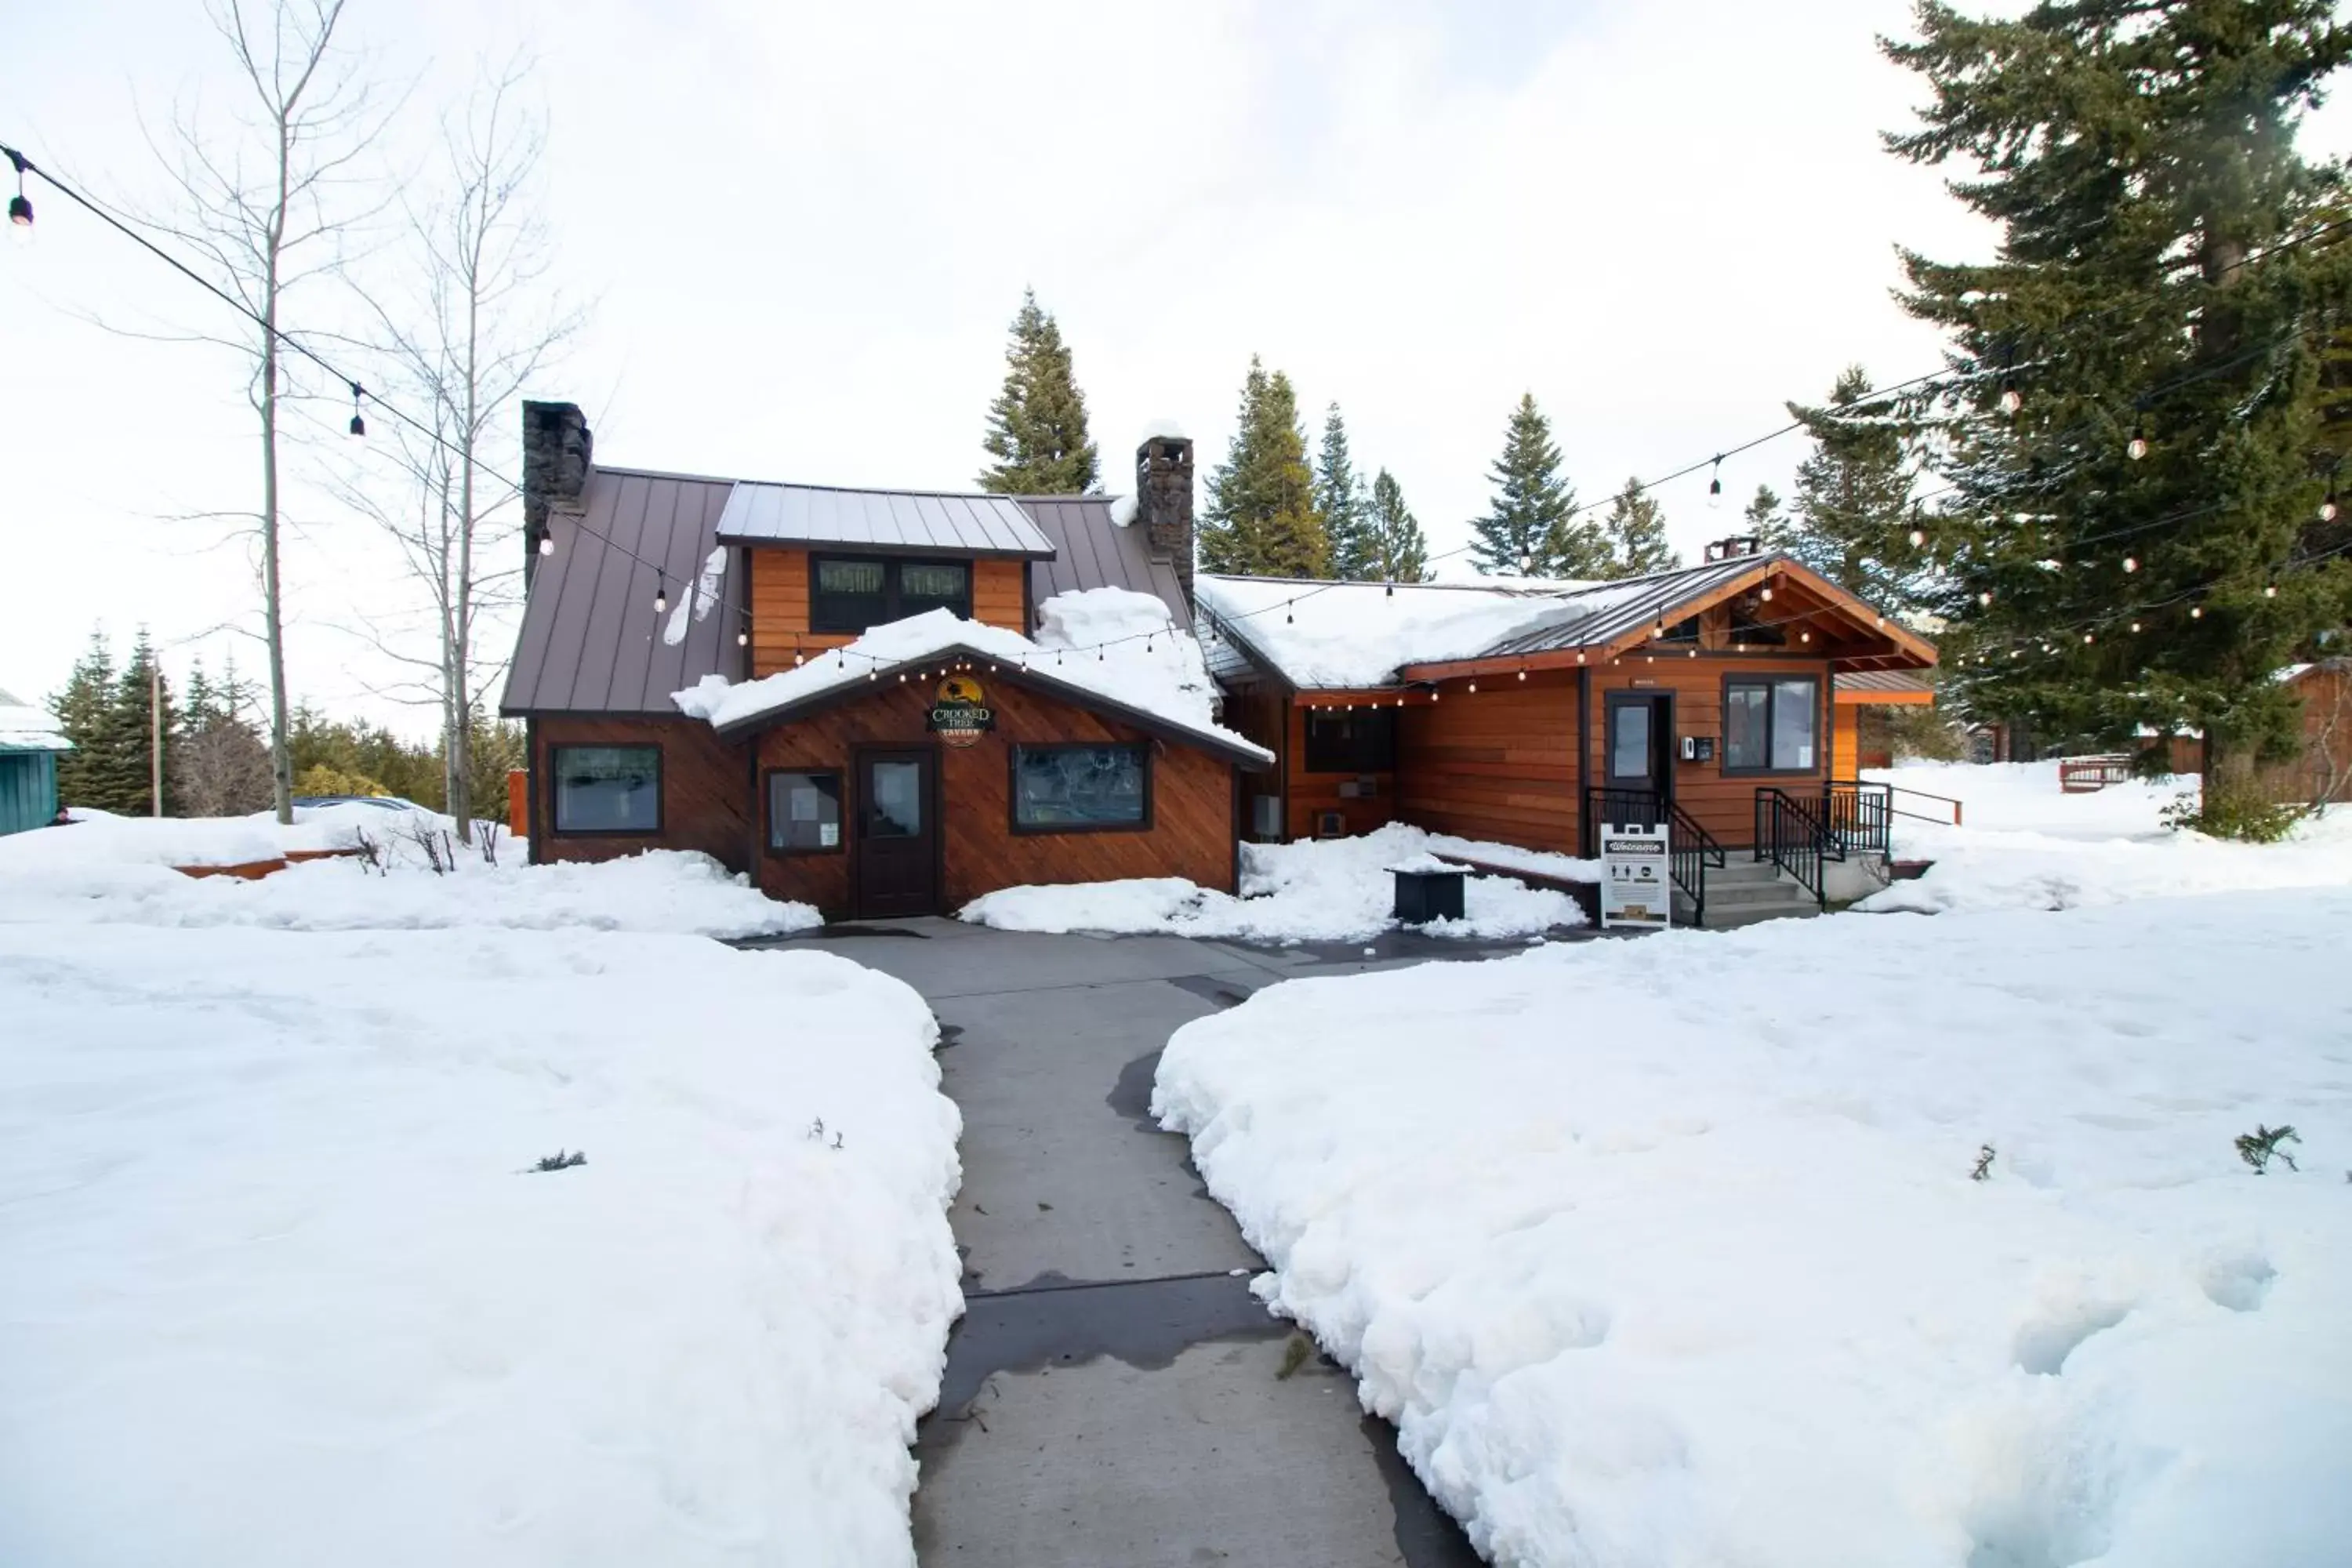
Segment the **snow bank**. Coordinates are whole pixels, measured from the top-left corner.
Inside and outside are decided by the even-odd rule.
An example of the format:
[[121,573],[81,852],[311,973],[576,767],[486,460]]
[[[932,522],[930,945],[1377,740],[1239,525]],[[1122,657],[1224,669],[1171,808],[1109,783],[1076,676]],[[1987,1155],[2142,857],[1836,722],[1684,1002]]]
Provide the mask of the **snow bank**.
[[[913,1564],[908,1524],[914,1418],[935,1400],[960,1271],[944,1208],[958,1184],[956,1110],[938,1091],[930,1014],[906,985],[823,952],[742,953],[686,938],[482,931],[317,935],[253,931],[61,930],[7,923],[0,938],[0,1562],[60,1568],[132,1563],[248,1568],[507,1563]],[[584,1152],[584,1166],[530,1173],[560,1149]]]
[[[1157,933],[1273,943],[1360,941],[1394,928],[1392,868],[1436,851],[1493,861],[1508,847],[1428,834],[1394,823],[1363,837],[1280,845],[1243,845],[1242,898],[1201,887],[1184,879],[1144,879],[1083,884],[1019,886],[984,894],[958,912],[963,921],[1006,930],[1047,932]],[[1474,938],[1524,936],[1582,923],[1585,916],[1570,896],[1503,878],[1473,876],[1465,884],[1465,919],[1417,928],[1436,935]],[[1566,867],[1591,866],[1564,857],[1547,857]]]
[[[1913,922],[1834,920],[1544,948],[1509,961],[1288,983],[1180,1030],[1162,1058],[1153,1107],[1273,1267],[1259,1290],[1356,1373],[1366,1405],[1397,1422],[1412,1465],[1496,1563],[1612,1568],[1710,1563],[1759,1568],[2099,1563],[2105,1568],[2338,1562],[2352,1529],[2343,1457],[2352,1451],[2352,1208],[2342,1172],[2352,1163],[2352,991],[2338,979],[2352,892],[2299,891],[2130,904],[2064,918],[2009,911],[1938,921],[1929,956]],[[2303,1172],[2255,1176],[2231,1149],[2257,1122],[2294,1124]],[[1990,1180],[1968,1175],[1989,1142]]]
[[1162,721],[1272,760],[1272,755],[1214,721],[1214,685],[1190,630],[1171,628],[1167,607],[1154,596],[1112,587],[1055,595],[1040,606],[1041,626],[1036,640],[940,609],[873,628],[840,650],[817,654],[807,662],[754,680],[731,685],[720,675],[705,676],[696,687],[672,694],[680,711],[721,728],[744,722],[789,704],[870,679],[898,680],[903,668],[960,647],[1152,714]]
[[[1961,827],[1897,817],[1894,823],[1896,856],[1934,862],[1923,878],[1895,883],[1857,906],[1865,911],[1937,913],[2005,908],[2058,910],[2140,899],[2246,889],[2352,885],[2352,812],[2338,808],[2302,825],[2284,842],[2265,846],[2226,842],[2165,827],[2160,813],[2184,794],[2194,795],[2197,780],[2134,780],[2095,792],[2067,795],[2059,789],[2056,762],[1984,765],[1921,763],[1868,773],[1872,780],[1962,801]],[[1898,810],[1937,809],[1897,796]]]
[[[51,921],[186,926],[247,925],[311,931],[476,927],[671,932],[728,938],[782,933],[823,923],[813,906],[773,901],[704,854],[659,850],[601,863],[524,864],[527,845],[500,837],[498,866],[459,845],[448,875],[434,875],[406,829],[445,830],[453,824],[436,814],[347,805],[299,811],[296,825],[282,828],[268,816],[221,819],[130,818],[91,814],[74,824],[0,837],[0,922]],[[346,848],[362,832],[377,847],[388,870],[379,876],[356,858],[340,858],[299,863],[257,880],[182,875],[173,866],[221,866],[274,859],[286,851]]]

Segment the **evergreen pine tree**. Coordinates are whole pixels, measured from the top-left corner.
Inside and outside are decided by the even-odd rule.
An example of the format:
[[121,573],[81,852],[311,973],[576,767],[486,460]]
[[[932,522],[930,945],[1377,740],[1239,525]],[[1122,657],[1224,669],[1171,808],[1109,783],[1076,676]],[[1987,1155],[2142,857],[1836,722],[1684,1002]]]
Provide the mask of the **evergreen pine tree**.
[[[180,731],[171,683],[162,673],[149,636],[142,627],[135,641],[131,656],[118,678],[100,731],[104,760],[97,783],[97,798],[91,803],[121,815],[148,815],[156,811],[152,768],[155,759],[155,725],[159,717],[168,762],[170,738]],[[167,777],[161,813],[174,813]]]
[[109,771],[105,731],[115,697],[115,676],[110,646],[102,631],[93,630],[83,655],[75,664],[64,690],[51,703],[63,732],[74,748],[57,756],[58,797],[62,805],[107,807],[98,799],[101,779]]
[[1075,381],[1071,353],[1064,342],[1055,318],[1039,308],[1033,290],[1025,290],[1024,302],[1012,324],[1004,385],[991,405],[984,448],[994,460],[979,477],[980,488],[992,493],[1036,495],[1085,493],[1097,488],[1099,475],[1097,448],[1088,435],[1085,400]]
[[1914,608],[1937,587],[1936,564],[1928,552],[1908,541],[1925,523],[1914,499],[1913,432],[1885,399],[1872,399],[1873,386],[1864,367],[1853,365],[1839,374],[1824,407],[1789,404],[1790,414],[1805,426],[1814,447],[1798,466],[1792,510],[1760,531],[1769,548],[1784,551],[1812,570],[1874,604],[1899,610]]
[[1743,510],[1743,523],[1747,531],[1757,537],[1764,549],[1783,549],[1779,541],[1783,536],[1787,524],[1781,507],[1781,498],[1768,485],[1759,483],[1754,496]]
[[1315,471],[1314,494],[1317,507],[1323,517],[1329,545],[1328,574],[1344,580],[1361,580],[1370,575],[1374,546],[1369,512],[1370,497],[1353,464],[1339,405],[1335,402],[1328,405]]
[[1397,480],[1383,468],[1372,482],[1366,505],[1368,551],[1363,575],[1366,579],[1402,583],[1418,583],[1427,580],[1427,543],[1419,522],[1406,505]]
[[1682,564],[1679,554],[1668,544],[1662,506],[1644,490],[1638,479],[1630,478],[1615,497],[1601,526],[1608,542],[1607,570],[1599,574],[1611,579],[1637,576],[1675,570]]
[[1283,372],[1266,373],[1255,354],[1244,384],[1236,428],[1226,460],[1211,474],[1200,537],[1201,564],[1210,572],[1286,577],[1319,577],[1329,574],[1330,546],[1324,521],[1317,506],[1294,390]]
[[1573,488],[1561,477],[1561,453],[1551,438],[1550,426],[1530,394],[1524,394],[1509,421],[1503,452],[1489,471],[1495,492],[1489,514],[1473,521],[1472,563],[1479,573],[1563,577],[1596,576],[1607,557],[1606,544],[1576,510]]
[[2352,313],[2352,246],[2310,243],[2316,223],[2345,202],[2340,171],[2299,157],[2293,132],[2352,47],[2328,0],[2203,0],[2122,9],[2105,0],[2046,0],[2012,20],[1968,17],[1939,3],[1921,5],[1918,38],[1883,46],[1935,89],[1918,130],[1888,138],[1892,151],[1919,164],[1963,163],[1954,195],[2002,229],[1994,260],[1953,264],[1906,252],[1907,310],[1951,332],[1955,377],[1926,402],[1953,497],[1923,525],[1936,571],[1927,605],[1947,620],[1946,659],[1971,707],[2067,740],[2127,743],[2136,725],[2201,727],[2209,742],[2206,811],[2255,799],[2255,765],[2296,749],[2295,704],[2271,675],[2295,648],[2352,611],[2352,523],[2329,505],[2320,362]]

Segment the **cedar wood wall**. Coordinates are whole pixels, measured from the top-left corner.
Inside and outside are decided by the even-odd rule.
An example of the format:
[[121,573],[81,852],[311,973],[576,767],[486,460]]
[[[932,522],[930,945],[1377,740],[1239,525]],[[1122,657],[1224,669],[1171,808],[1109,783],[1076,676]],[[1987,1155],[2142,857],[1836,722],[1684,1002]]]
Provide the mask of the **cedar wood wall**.
[[[1578,675],[1572,670],[1531,672],[1524,683],[1509,676],[1481,678],[1476,694],[1460,681],[1447,682],[1439,703],[1402,710],[1397,816],[1432,830],[1574,854],[1581,852],[1576,752]],[[1606,783],[1605,699],[1613,689],[1674,697],[1673,734],[1715,738],[1716,762],[1675,763],[1675,798],[1697,822],[1727,845],[1752,843],[1755,790],[1765,784],[1815,793],[1829,775],[1830,672],[1827,659],[1703,656],[1694,660],[1675,652],[1645,664],[1641,654],[1593,670],[1588,783],[1596,787]],[[1812,676],[1819,683],[1817,767],[1803,775],[1725,776],[1722,773],[1722,680],[1731,674]]]
[[[752,837],[749,747],[721,742],[709,724],[696,720],[642,717],[593,718],[549,715],[536,720],[537,751],[531,772],[537,829],[530,849],[533,861],[608,859],[654,848],[701,850],[740,873],[749,868]],[[554,833],[552,747],[572,744],[658,744],[662,751],[662,832],[654,836],[559,837]]]
[[[855,641],[854,635],[810,632],[810,552],[801,549],[751,546],[749,573],[752,674],[757,678],[792,667],[795,650],[809,653]],[[1028,563],[1016,559],[987,558],[972,561],[972,619],[1027,635],[1026,589]],[[856,553],[846,546],[841,553]]]
[[[1188,746],[1152,741],[1129,726],[1002,679],[982,677],[997,726],[971,748],[938,747],[941,817],[948,833],[943,848],[941,907],[950,911],[976,896],[1005,886],[1181,876],[1205,887],[1234,890],[1236,833],[1234,767],[1223,759]],[[826,768],[844,772],[845,847],[834,853],[761,854],[757,880],[772,897],[813,902],[831,919],[850,913],[852,858],[856,814],[853,749],[861,745],[926,746],[929,684],[889,686],[874,699],[818,712],[767,732],[757,742],[761,768]],[[1150,829],[1014,835],[1010,827],[1010,748],[1012,744],[1092,742],[1146,742],[1152,746]]]
[[[1369,833],[1398,816],[1397,773],[1386,771],[1368,774],[1307,772],[1306,709],[1292,704],[1287,696],[1269,683],[1257,683],[1228,695],[1223,720],[1228,727],[1276,753],[1274,769],[1244,778],[1244,795],[1278,794],[1286,800],[1283,837],[1290,839],[1315,837],[1317,818],[1324,811],[1340,811],[1349,835]],[[1375,795],[1370,798],[1341,797],[1340,784],[1367,775],[1375,781]],[[1245,831],[1252,822],[1245,805],[1241,824]]]

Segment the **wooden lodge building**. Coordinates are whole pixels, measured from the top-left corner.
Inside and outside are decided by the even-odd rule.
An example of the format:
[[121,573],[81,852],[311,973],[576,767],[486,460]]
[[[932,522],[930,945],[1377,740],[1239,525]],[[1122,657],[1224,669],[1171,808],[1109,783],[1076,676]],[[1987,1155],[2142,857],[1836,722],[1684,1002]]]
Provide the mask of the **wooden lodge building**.
[[1192,443],[1156,436],[1138,451],[1134,500],[839,489],[599,466],[577,407],[525,405],[526,608],[501,710],[527,721],[530,764],[523,810],[534,860],[596,859],[656,848],[698,850],[834,920],[943,913],[1002,887],[1166,875],[1237,891],[1240,842],[1361,834],[1391,820],[1530,848],[1587,854],[1596,823],[1654,814],[1675,824],[1678,883],[1736,847],[1844,834],[1865,802],[1839,774],[1837,677],[1931,667],[1928,644],[1793,561],[1729,540],[1692,569],[1599,585],[1517,581],[1399,586],[1194,575]]

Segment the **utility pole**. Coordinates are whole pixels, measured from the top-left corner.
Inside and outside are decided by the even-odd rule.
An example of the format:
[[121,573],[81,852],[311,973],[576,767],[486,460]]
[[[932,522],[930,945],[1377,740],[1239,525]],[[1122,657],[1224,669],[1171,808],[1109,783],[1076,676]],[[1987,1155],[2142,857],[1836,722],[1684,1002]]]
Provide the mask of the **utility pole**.
[[161,696],[161,664],[158,657],[151,659],[151,817],[163,816],[163,729]]

